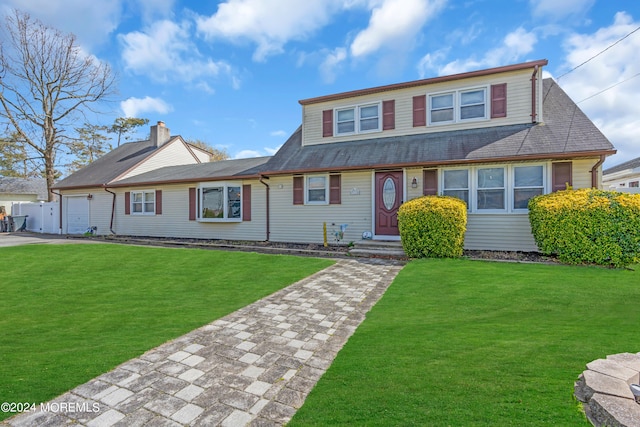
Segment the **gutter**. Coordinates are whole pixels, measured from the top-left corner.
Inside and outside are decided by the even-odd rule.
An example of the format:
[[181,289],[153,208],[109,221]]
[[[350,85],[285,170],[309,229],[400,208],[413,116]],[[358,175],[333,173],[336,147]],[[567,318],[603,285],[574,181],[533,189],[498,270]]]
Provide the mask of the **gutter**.
[[590,172],[592,176],[592,188],[598,188],[598,171],[599,167],[603,164],[606,158],[606,156],[605,155],[601,155],[599,160],[598,161],[592,168]]
[[61,235],[62,233],[62,209],[63,199],[61,194],[60,193],[56,193],[53,189],[48,190],[53,194],[57,195],[59,198],[59,230],[58,234]]
[[538,72],[539,68],[539,65],[535,65],[531,80],[531,85],[532,107],[532,111],[531,115],[532,119],[532,123],[536,123],[536,88],[537,80],[536,76]]
[[266,241],[270,241],[270,189],[269,185],[265,182],[264,183],[264,179],[270,179],[262,174],[259,179],[259,182],[265,186],[266,188]]
[[112,194],[112,206],[110,222],[110,232],[115,235],[116,234],[113,228],[114,219],[115,211],[116,193],[115,193],[111,191],[107,188],[106,184],[104,184],[103,187],[104,190],[109,193]]

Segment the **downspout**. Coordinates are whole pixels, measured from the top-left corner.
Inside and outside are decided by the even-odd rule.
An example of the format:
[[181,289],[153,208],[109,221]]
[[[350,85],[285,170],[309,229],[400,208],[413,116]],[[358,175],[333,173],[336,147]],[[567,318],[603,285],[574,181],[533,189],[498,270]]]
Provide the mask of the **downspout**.
[[108,189],[105,184],[102,188],[108,193],[112,194],[112,209],[110,223],[110,232],[115,235],[116,234],[113,229],[115,210],[116,194]]
[[266,187],[266,241],[270,241],[270,189],[269,185],[265,182],[264,183],[264,178],[269,179],[269,178],[261,175],[259,181],[262,184]]
[[532,74],[531,83],[532,108],[532,112],[531,115],[532,119],[532,123],[536,123],[536,88],[537,80],[536,76],[538,72],[539,67],[540,66],[536,65]]
[[59,230],[58,234],[62,235],[62,205],[63,203],[62,196],[60,193],[56,193],[53,189],[48,190],[53,194],[57,195],[59,198]]
[[605,155],[601,155],[599,160],[598,161],[593,167],[590,172],[591,172],[592,178],[592,188],[598,188],[598,170],[600,166],[604,163],[606,157]]

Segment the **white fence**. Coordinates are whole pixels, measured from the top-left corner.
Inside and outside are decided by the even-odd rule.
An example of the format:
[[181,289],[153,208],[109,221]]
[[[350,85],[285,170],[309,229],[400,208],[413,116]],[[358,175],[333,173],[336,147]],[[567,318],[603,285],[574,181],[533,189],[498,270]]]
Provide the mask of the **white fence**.
[[21,202],[12,204],[12,216],[21,216],[28,215],[26,227],[28,231],[36,232],[40,233],[57,234],[61,233],[60,226],[60,208],[59,202]]

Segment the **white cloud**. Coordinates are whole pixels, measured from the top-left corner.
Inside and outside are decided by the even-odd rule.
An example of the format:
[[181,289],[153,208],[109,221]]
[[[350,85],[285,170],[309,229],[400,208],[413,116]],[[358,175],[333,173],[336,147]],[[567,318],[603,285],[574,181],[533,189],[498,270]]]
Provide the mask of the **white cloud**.
[[185,21],[179,24],[168,20],[162,20],[151,25],[144,31],[137,31],[118,36],[123,48],[122,56],[127,69],[141,75],[147,75],[156,80],[163,82],[172,80],[191,82],[212,77],[216,77],[222,74],[228,75],[232,74],[232,67],[224,61],[214,61],[210,58],[204,60],[191,40],[190,25]]
[[277,131],[272,131],[270,134],[270,136],[275,137],[284,137],[288,136],[287,132],[286,132],[283,130],[275,130]]
[[542,17],[550,19],[554,21],[558,21],[572,15],[581,15],[588,11],[592,7],[596,0],[530,0],[530,4],[532,8],[533,16]]
[[446,64],[442,65],[440,61],[444,55],[442,51],[437,52],[432,55],[428,54],[423,57],[419,63],[418,67],[420,75],[428,75],[430,70],[434,70],[440,75],[447,75],[459,73],[477,69],[495,67],[517,62],[531,52],[537,42],[537,37],[535,33],[526,31],[524,28],[520,27],[505,36],[500,46],[486,52],[482,58],[478,59],[474,57],[463,59],[457,59]]
[[291,40],[299,40],[304,39],[314,32],[328,23],[333,11],[337,10],[340,2],[336,0],[316,1],[284,0],[229,0],[220,4],[216,13],[208,17],[198,17],[197,22],[197,29],[209,40],[223,38],[240,42],[248,41],[257,44],[253,57],[255,61],[263,61],[270,55],[281,53],[285,44]]
[[[640,48],[640,33],[635,33],[592,60],[559,79],[559,84],[594,122],[616,147],[618,154],[608,159],[606,165],[610,166],[640,156],[637,140],[638,130],[640,126],[640,104],[637,100],[640,96],[640,77],[631,78],[640,72],[640,64],[630,58],[636,58]],[[566,62],[561,69],[565,72],[573,69],[596,55],[640,26],[640,22],[636,21],[628,14],[622,12],[616,14],[612,25],[598,29],[594,34],[573,34],[565,40]],[[621,84],[585,101],[581,101],[617,83]]]
[[368,27],[357,35],[351,44],[350,51],[354,57],[361,57],[375,52],[384,47],[405,49],[412,46],[412,42],[428,20],[440,11],[446,3],[446,0],[384,0],[373,8]]
[[120,103],[120,105],[125,117],[139,117],[145,113],[152,113],[165,114],[170,112],[173,110],[171,106],[161,99],[147,96],[144,98],[138,98],[132,97]]
[[327,83],[333,83],[336,78],[337,71],[342,63],[347,59],[347,49],[339,47],[332,51],[328,52],[324,60],[320,66],[320,73],[324,82]]
[[273,155],[283,146],[281,145],[278,146],[274,148],[265,147],[264,150],[267,154],[268,155]]
[[264,154],[258,151],[254,150],[243,150],[239,152],[234,156],[234,159],[238,159],[249,158],[260,157],[264,156]]
[[0,11],[4,15],[14,8],[30,14],[33,18],[37,18],[47,25],[66,33],[72,33],[77,36],[79,44],[90,51],[94,46],[106,42],[110,33],[115,30],[120,21],[122,6],[122,0],[89,1],[83,0],[4,0]]

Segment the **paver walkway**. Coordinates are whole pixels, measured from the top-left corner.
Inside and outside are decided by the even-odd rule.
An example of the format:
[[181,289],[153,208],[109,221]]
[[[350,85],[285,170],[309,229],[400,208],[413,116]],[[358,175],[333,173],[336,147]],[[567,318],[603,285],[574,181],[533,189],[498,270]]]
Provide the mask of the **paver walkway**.
[[381,297],[402,266],[395,262],[379,260],[340,260],[334,265],[229,315],[143,354],[43,405],[45,410],[24,413],[5,421],[2,425],[19,426],[57,426],[70,424],[88,426],[177,426],[186,425],[209,426],[276,426],[288,422],[351,335],[365,318],[365,314]]

